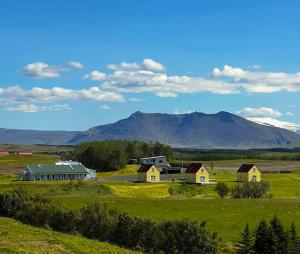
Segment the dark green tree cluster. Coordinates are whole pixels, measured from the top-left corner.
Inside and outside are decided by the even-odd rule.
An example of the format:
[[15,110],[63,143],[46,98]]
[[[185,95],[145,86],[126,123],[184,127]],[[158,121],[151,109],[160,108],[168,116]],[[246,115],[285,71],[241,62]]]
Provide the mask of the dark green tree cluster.
[[255,232],[250,231],[248,224],[247,223],[244,230],[241,234],[241,238],[242,238],[237,246],[238,252],[240,254],[293,254],[300,253],[300,238],[298,237],[296,228],[293,223],[290,228],[286,229],[284,227],[277,217],[274,217],[269,224],[265,221],[261,221],[254,231]]
[[198,253],[213,254],[218,253],[218,244],[219,240],[216,234],[210,234],[207,230],[205,223],[199,224],[195,221],[187,220],[170,221],[157,223],[147,219],[143,219],[129,216],[126,214],[120,214],[114,210],[110,209],[105,205],[93,204],[78,210],[64,210],[49,200],[37,195],[33,195],[26,191],[22,190],[16,190],[14,191],[0,194],[0,216],[4,216],[16,219],[34,226],[50,228],[62,232],[80,234],[85,237],[98,240],[112,243],[129,249],[142,251],[143,253],[188,254],[194,254]]
[[241,185],[239,184],[231,189],[231,193],[233,198],[235,199],[246,198],[267,198],[271,196],[268,193],[268,192],[270,188],[270,184],[266,181],[261,181],[263,182],[253,182],[245,183]]
[[265,181],[261,181],[263,182],[251,182],[247,183],[239,184],[235,186],[230,189],[226,183],[222,182],[218,182],[218,183],[215,188],[215,190],[222,200],[223,199],[231,192],[231,194],[232,198],[236,199],[240,199],[245,198],[243,199],[256,198],[270,198],[271,196],[268,192],[270,188],[269,182]]
[[169,145],[157,143],[150,143],[135,141],[121,141],[115,140],[113,141],[106,141],[92,142],[82,143],[74,148],[76,149],[60,155],[64,159],[81,161],[79,162],[83,163],[87,167],[97,170],[106,171],[118,170],[126,166],[130,159],[137,159],[143,157],[155,156],[162,155],[167,156],[168,160],[173,160],[173,150]]

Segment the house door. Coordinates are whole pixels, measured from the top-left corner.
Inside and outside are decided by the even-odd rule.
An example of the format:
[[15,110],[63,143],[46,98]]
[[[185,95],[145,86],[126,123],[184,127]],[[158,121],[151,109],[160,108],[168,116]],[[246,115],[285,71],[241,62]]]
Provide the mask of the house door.
[[151,176],[151,182],[155,182],[155,176]]
[[256,182],[257,178],[256,180],[256,175],[254,175],[252,179],[253,179],[253,182]]
[[203,183],[205,182],[205,176],[200,176],[200,182]]

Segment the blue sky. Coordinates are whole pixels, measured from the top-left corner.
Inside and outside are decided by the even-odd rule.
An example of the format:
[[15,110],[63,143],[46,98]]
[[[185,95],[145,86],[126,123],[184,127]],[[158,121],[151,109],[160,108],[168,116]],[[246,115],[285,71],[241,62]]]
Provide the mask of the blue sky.
[[298,32],[300,25],[300,1],[166,1],[112,1],[82,1],[76,0],[68,1],[48,0],[40,1],[4,1],[0,5],[0,70],[0,127],[11,128],[59,130],[83,130],[96,125],[112,122],[126,117],[137,110],[145,112],[180,113],[196,111],[214,113],[223,110],[242,115],[253,120],[297,128],[300,123],[300,36]]

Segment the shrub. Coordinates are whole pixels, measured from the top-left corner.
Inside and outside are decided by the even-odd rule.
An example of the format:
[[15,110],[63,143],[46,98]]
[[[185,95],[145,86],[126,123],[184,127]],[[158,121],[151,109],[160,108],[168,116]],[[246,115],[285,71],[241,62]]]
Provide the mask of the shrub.
[[217,192],[221,199],[223,199],[228,195],[229,191],[229,187],[223,182],[218,182],[218,183],[215,188],[216,193]]
[[266,198],[271,197],[268,193],[270,186],[268,182],[264,181],[260,182],[253,182],[245,183],[241,185],[239,184],[236,186],[232,188],[231,192],[232,196],[234,199],[245,198]]

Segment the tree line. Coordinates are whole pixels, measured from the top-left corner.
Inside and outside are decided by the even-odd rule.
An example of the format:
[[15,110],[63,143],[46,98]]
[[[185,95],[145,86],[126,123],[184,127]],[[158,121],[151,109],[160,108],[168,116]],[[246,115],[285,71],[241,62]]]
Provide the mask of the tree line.
[[174,159],[181,161],[210,161],[227,160],[248,159],[275,160],[292,161],[296,161],[300,160],[300,153],[290,152],[267,152],[247,150],[243,151],[231,151],[231,150],[219,152],[211,151],[198,151],[184,152],[175,150],[174,155]]
[[283,225],[277,217],[275,217],[268,223],[263,219],[254,230],[252,233],[247,223],[244,230],[241,234],[241,240],[237,245],[237,249],[239,254],[300,254],[300,239],[298,235],[296,229],[295,224],[292,223],[290,227],[286,228]]
[[173,152],[172,148],[168,145],[159,143],[159,142],[154,143],[150,143],[135,141],[113,140],[115,141],[106,141],[90,142],[82,143],[76,146],[74,150],[62,153],[60,155],[63,159],[80,161],[82,163],[87,167],[92,169],[104,171],[108,171],[117,170],[125,167],[128,162],[130,162],[130,159],[137,159],[142,157],[146,157],[162,155],[167,156],[168,161],[173,159]]
[[150,220],[130,216],[125,213],[119,213],[115,210],[108,208],[107,205],[100,205],[96,203],[76,210],[65,210],[59,207],[56,203],[36,194],[31,194],[24,190],[19,189],[9,192],[0,194],[0,216],[10,217],[21,221],[21,222],[35,226],[49,228],[60,232],[80,234],[85,237],[105,242],[109,242],[120,246],[126,248],[152,254],[156,253],[169,254],[194,254],[198,253],[209,254],[214,254],[218,253],[218,249],[219,239],[216,233],[211,234],[207,230],[205,222],[199,224],[198,222],[190,220],[173,220],[157,223]]

